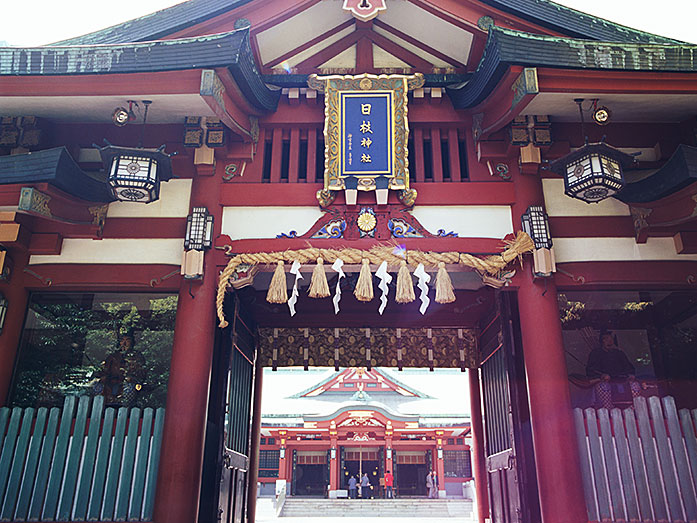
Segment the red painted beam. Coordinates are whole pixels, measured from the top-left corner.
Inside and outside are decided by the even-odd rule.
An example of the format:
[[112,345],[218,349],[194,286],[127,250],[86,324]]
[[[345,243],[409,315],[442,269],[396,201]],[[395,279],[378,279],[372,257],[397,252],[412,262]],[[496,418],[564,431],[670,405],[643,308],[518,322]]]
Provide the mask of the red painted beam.
[[550,217],[549,221],[552,238],[595,237],[634,237],[635,232],[632,218],[629,216],[613,216],[593,217],[595,216],[581,217],[575,216],[573,217]]
[[326,39],[343,30],[354,25],[355,19],[348,19],[342,23],[314,38],[270,61],[264,65],[264,67],[270,69],[280,64],[286,60],[318,44]]
[[367,33],[367,37],[376,45],[405,62],[415,69],[428,72],[433,68],[433,64],[422,58],[416,54],[375,32]]
[[676,247],[677,254],[697,254],[697,232],[693,231],[684,231],[677,233],[674,237]]
[[668,94],[693,94],[697,88],[697,73],[636,72],[629,71],[585,70],[537,68],[539,92],[565,92],[577,94],[594,94],[607,93],[630,94],[649,94],[653,95]]
[[200,90],[201,69],[196,69],[181,71],[95,75],[45,76],[39,81],[33,76],[6,76],[0,84],[0,96],[49,96],[53,97],[68,96],[117,96],[124,99],[124,93],[136,93],[140,95],[193,94],[198,94]]
[[[414,183],[409,186],[418,191],[417,206],[433,205],[511,205],[515,198],[513,184],[501,181],[489,181],[485,182],[436,183]],[[284,184],[281,191],[267,183],[244,183],[244,178],[239,181],[220,185],[221,201],[222,206],[313,206],[317,205],[316,192],[324,187],[320,183],[312,183]],[[397,195],[392,191],[389,198],[390,203],[398,203]],[[343,203],[343,194],[340,190],[337,195],[336,204]],[[309,166],[315,164],[308,161],[308,179],[312,180]]]
[[373,22],[375,26],[379,27],[418,48],[425,52],[430,54],[458,68],[465,68],[466,65],[452,58],[421,41],[415,38],[376,18]]
[[576,288],[580,290],[586,290],[605,289],[609,287],[620,288],[642,288],[640,289],[675,287],[685,288],[686,283],[697,288],[697,261],[667,261],[643,262],[633,261],[631,262],[578,262],[558,264],[554,279],[560,288]]
[[43,234],[39,233],[33,233],[29,245],[29,253],[33,255],[56,255],[60,254],[62,245],[63,237],[57,233],[47,233]]
[[28,289],[35,290],[51,288],[67,291],[83,291],[87,289],[105,291],[126,291],[175,292],[179,289],[180,283],[179,266],[159,264],[146,265],[134,264],[40,264],[27,267],[33,272],[15,273],[15,277]]

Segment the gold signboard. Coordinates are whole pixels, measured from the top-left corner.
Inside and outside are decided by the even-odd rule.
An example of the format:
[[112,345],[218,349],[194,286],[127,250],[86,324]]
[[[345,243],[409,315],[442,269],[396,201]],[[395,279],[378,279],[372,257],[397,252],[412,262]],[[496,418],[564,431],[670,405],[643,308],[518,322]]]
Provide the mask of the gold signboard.
[[412,75],[342,75],[324,76],[310,75],[308,86],[325,93],[325,157],[324,190],[317,192],[321,206],[329,205],[334,199],[337,191],[345,191],[347,205],[356,205],[357,191],[375,191],[377,204],[386,204],[389,189],[398,190],[400,199],[408,205],[412,205],[416,196],[415,191],[409,188],[407,98],[408,91],[423,86],[425,77],[419,73]]

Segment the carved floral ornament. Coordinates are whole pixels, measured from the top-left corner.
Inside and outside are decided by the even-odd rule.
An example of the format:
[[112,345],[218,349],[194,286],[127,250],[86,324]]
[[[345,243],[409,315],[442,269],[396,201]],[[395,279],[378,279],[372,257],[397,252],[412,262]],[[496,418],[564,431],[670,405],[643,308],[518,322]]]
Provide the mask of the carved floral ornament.
[[263,364],[273,368],[289,366],[325,366],[408,367],[477,368],[480,362],[475,329],[439,328],[428,329],[420,328],[370,328],[368,337],[363,328],[261,328],[259,332],[259,349]]

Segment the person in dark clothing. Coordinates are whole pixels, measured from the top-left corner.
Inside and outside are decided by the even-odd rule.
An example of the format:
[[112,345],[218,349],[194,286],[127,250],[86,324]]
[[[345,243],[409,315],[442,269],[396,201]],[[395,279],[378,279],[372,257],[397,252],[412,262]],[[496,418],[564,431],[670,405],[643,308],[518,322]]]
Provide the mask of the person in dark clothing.
[[595,402],[597,406],[608,409],[613,407],[612,394],[612,385],[619,387],[629,386],[633,398],[641,395],[641,388],[634,375],[635,369],[625,354],[617,345],[615,335],[607,330],[600,333],[600,347],[591,351],[586,366],[587,377],[599,380],[594,385]]
[[349,497],[352,499],[356,499],[357,495],[357,482],[356,477],[352,475],[349,480],[348,482],[349,490]]

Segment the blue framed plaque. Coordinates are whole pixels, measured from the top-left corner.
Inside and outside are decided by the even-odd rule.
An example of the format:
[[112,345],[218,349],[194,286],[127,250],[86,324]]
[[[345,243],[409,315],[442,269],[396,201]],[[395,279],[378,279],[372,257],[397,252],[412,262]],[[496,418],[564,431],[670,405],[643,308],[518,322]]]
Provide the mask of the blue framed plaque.
[[412,206],[416,196],[415,190],[409,188],[408,147],[407,94],[409,90],[423,86],[424,76],[418,73],[414,75],[352,75],[320,77],[312,74],[308,80],[308,86],[325,93],[325,158],[324,189],[318,192],[318,200],[323,207],[329,205],[335,197],[334,191],[350,189],[364,191],[383,189],[398,190],[400,199]]

